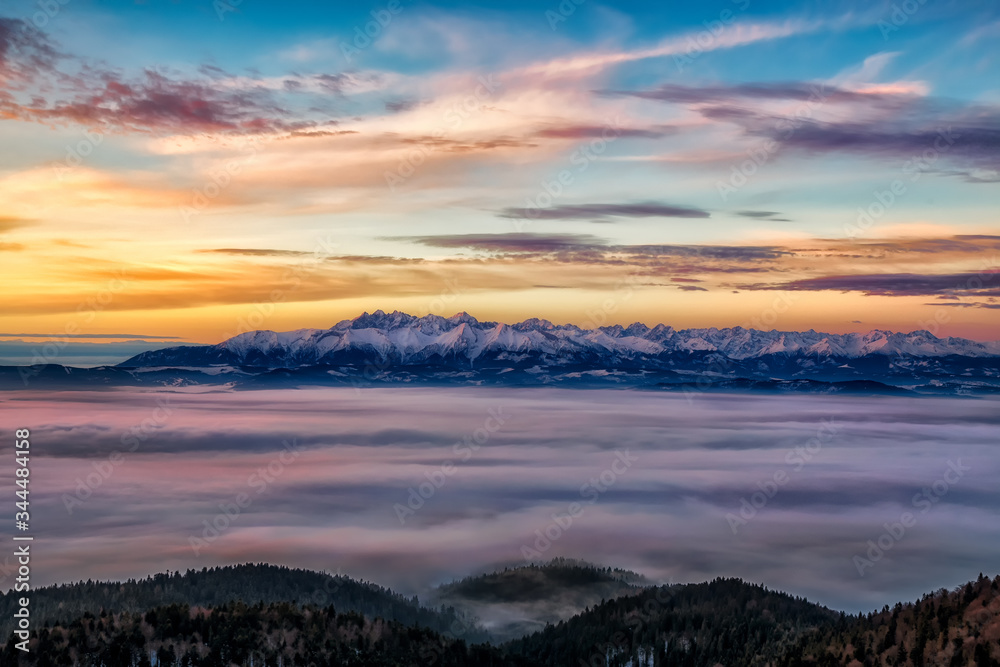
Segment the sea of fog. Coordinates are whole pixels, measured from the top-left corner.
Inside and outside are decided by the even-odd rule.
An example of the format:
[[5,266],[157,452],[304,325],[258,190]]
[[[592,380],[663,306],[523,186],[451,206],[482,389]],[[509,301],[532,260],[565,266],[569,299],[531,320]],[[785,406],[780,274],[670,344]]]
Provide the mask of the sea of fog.
[[[410,387],[406,388],[335,388],[241,392],[205,391],[11,392],[0,394],[0,419],[9,429],[31,429],[31,506],[34,535],[34,585],[82,579],[120,579],[160,572],[259,560],[340,573],[387,585],[408,594],[482,569],[565,556],[635,570],[661,582],[692,582],[733,575],[849,611],[866,611],[990,573],[1000,564],[1000,399],[680,394],[611,390]],[[12,558],[0,567],[0,591],[13,585]],[[4,476],[3,497],[13,498],[13,478]]]

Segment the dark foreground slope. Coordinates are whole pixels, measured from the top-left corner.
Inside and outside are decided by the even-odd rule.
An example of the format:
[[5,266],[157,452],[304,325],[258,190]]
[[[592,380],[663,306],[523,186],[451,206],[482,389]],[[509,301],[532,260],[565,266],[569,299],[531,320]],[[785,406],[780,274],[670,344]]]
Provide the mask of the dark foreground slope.
[[22,655],[12,638],[0,653],[0,664],[10,667],[15,665],[101,667],[220,667],[238,665],[303,667],[314,665],[351,665],[371,667],[430,664],[446,667],[470,667],[478,664],[499,667],[531,667],[527,661],[504,655],[498,648],[482,645],[474,647],[423,628],[408,627],[397,622],[366,618],[353,612],[339,613],[333,607],[299,606],[288,603],[259,604],[231,603],[208,609],[179,604],[153,608],[145,613],[105,612],[96,617],[88,613],[70,623],[42,629],[30,645],[30,654]]
[[803,637],[785,656],[779,667],[871,666],[956,667],[1000,667],[1000,576],[992,580],[980,575],[979,579],[951,592],[942,589],[914,603],[898,604],[891,610],[886,606],[880,613],[852,618],[847,627],[824,627]]

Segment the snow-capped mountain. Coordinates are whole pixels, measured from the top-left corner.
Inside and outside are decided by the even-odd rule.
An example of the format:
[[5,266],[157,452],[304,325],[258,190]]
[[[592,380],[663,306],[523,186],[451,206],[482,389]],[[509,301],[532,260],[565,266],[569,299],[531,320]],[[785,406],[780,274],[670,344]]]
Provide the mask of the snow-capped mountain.
[[801,332],[763,331],[739,327],[677,330],[661,324],[651,328],[638,322],[627,327],[617,325],[587,330],[573,325],[556,325],[546,320],[531,319],[512,325],[495,322],[481,322],[464,312],[448,318],[432,315],[417,317],[403,313],[378,311],[340,322],[328,329],[303,329],[289,332],[255,331],[241,334],[213,346],[185,346],[142,353],[119,365],[124,367],[233,365],[272,368],[368,363],[380,365],[447,363],[469,368],[478,362],[517,362],[532,358],[549,366],[586,363],[602,369],[645,362],[653,366],[677,357],[712,355],[737,362],[785,357],[814,363],[829,359],[849,360],[876,357],[913,361],[957,357],[983,359],[1000,357],[1000,343],[985,343],[959,338],[939,338],[927,331],[902,333],[874,330],[867,333],[833,334],[811,331]]
[[234,389],[344,385],[359,387],[406,384],[598,387],[631,387],[665,391],[914,393],[954,395],[1000,394],[1000,343],[986,343],[958,338],[939,338],[926,331],[898,333],[877,330],[863,334],[763,331],[739,327],[677,330],[661,323],[651,328],[641,323],[586,329],[532,318],[516,324],[480,321],[463,312],[449,318],[375,311],[324,329],[305,329],[289,332],[251,331],[214,345],[184,346],[144,352],[114,367],[70,368],[53,364],[0,368],[0,390],[33,387],[54,389],[127,386],[172,387],[208,385]]

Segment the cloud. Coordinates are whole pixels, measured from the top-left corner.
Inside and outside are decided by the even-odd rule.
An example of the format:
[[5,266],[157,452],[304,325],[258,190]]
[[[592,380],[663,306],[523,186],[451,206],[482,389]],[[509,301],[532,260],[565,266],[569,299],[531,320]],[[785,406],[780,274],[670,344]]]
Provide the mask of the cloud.
[[172,132],[187,134],[194,132],[239,132],[251,133],[299,129],[314,126],[314,122],[288,119],[290,113],[273,100],[270,91],[258,89],[227,90],[210,81],[175,80],[160,72],[148,70],[135,79],[125,79],[113,73],[104,73],[93,79],[78,79],[76,87],[85,91],[55,100],[48,104],[18,107],[14,114],[23,119],[47,122],[62,121],[91,126],[107,126],[117,131]]
[[940,306],[964,308],[987,309],[1000,309],[1000,304],[979,302],[962,302],[958,303],[929,303],[923,304],[929,306]]
[[344,135],[354,134],[358,134],[358,132],[354,130],[339,130],[335,131],[325,130],[294,130],[289,133],[288,137],[324,137]]
[[31,226],[37,224],[35,221],[16,217],[0,217],[0,233],[6,233],[18,229]]
[[405,111],[409,111],[417,107],[421,103],[417,100],[397,100],[395,101],[389,101],[385,102],[385,109],[392,113],[396,113]]
[[1000,164],[1000,123],[995,120],[989,125],[962,125],[949,123],[948,119],[941,118],[942,127],[922,128],[909,131],[897,131],[891,126],[882,126],[847,122],[837,123],[805,122],[793,132],[786,136],[778,129],[757,128],[752,131],[760,132],[782,142],[783,146],[815,153],[845,151],[910,157],[919,156],[929,149],[947,157],[960,157],[992,164]]
[[[186,77],[160,69],[150,68],[132,76],[59,53],[43,34],[19,20],[0,18],[0,117],[47,123],[71,123],[91,127],[106,127],[112,131],[192,134],[197,132],[252,133],[295,130],[327,124],[333,119],[309,120],[298,116],[275,100],[273,82],[233,78],[215,66],[200,67],[201,78]],[[308,86],[329,93],[337,93],[359,81],[355,74],[319,74],[303,82],[296,77],[285,77],[279,87],[286,92],[294,92]]]
[[222,248],[218,249],[204,249],[195,251],[201,253],[208,253],[232,255],[290,257],[313,255],[314,253],[303,251],[286,250],[276,249],[255,249],[233,248]]
[[442,248],[466,248],[494,252],[520,252],[543,253],[571,250],[582,250],[606,247],[604,240],[588,234],[551,234],[527,233],[512,233],[510,234],[467,234],[413,237],[393,237],[397,240],[407,240],[423,245]]
[[[794,119],[762,112],[731,104],[704,107],[700,111],[707,119],[733,123],[742,127],[747,136],[767,138],[776,142],[784,150],[793,150],[813,155],[837,152],[848,152],[870,156],[905,159],[904,173],[913,173],[927,169],[940,158],[979,169],[994,169],[1000,165],[1000,108],[970,109],[965,113],[927,113],[924,107],[911,109],[908,117],[901,113],[883,118],[864,121],[819,120],[807,118]],[[967,171],[959,171],[968,181],[973,182]]]
[[797,280],[777,285],[743,285],[742,289],[778,289],[802,291],[820,291],[829,290],[846,292],[853,291],[862,292],[868,295],[895,296],[915,296],[960,293],[975,296],[1000,296],[1000,272],[982,272],[933,275],[925,275],[908,273],[843,275],[837,276],[827,276]]
[[794,253],[778,246],[725,246],[703,245],[626,245],[614,247],[617,251],[649,257],[661,256],[718,259],[741,261],[775,260]]
[[811,32],[820,28],[823,24],[817,22],[809,23],[797,20],[787,20],[782,22],[738,23],[714,36],[708,45],[701,46],[702,37],[697,31],[665,39],[653,47],[623,51],[609,51],[601,53],[583,53],[534,64],[517,71],[519,75],[552,77],[588,75],[606,68],[630,62],[672,56],[685,56],[690,53],[693,44],[698,45],[699,53],[736,47]]
[[419,145],[446,152],[459,153],[478,152],[504,148],[535,148],[537,144],[525,140],[508,137],[498,137],[472,141],[436,136],[419,136],[400,139],[401,144]]
[[[604,90],[603,95],[631,97],[687,105],[711,121],[733,123],[741,126],[747,136],[773,139],[783,148],[814,154],[833,152],[850,152],[886,157],[916,158],[930,150],[952,162],[971,167],[950,172],[970,182],[994,182],[1000,161],[1000,107],[981,103],[964,105],[948,100],[927,98],[925,85],[914,82],[899,82],[888,84],[860,84],[850,87],[820,82],[794,82],[696,86],[669,83],[650,90]],[[801,102],[798,112],[785,114],[752,105],[757,102]],[[829,105],[852,105],[850,114],[834,112]],[[930,169],[926,163],[918,168]]]
[[820,82],[783,82],[779,83],[748,83],[729,85],[694,86],[679,84],[664,84],[654,89],[633,91],[617,90],[601,91],[606,96],[621,96],[683,104],[700,105],[728,102],[741,98],[746,99],[785,101],[816,101],[822,103],[840,103],[859,102],[867,104],[880,103],[900,104],[917,95],[910,88],[886,86],[869,88],[849,89]]
[[631,204],[587,204],[556,206],[548,208],[521,208],[511,207],[503,209],[498,213],[500,217],[515,219],[527,218],[549,220],[572,219],[594,219],[605,220],[616,217],[628,217],[632,218],[657,217],[708,218],[710,213],[701,209],[653,202]]
[[622,128],[611,128],[606,125],[602,126],[592,125],[570,125],[566,126],[554,126],[539,131],[534,135],[541,138],[572,139],[577,140],[581,139],[598,138],[608,139],[625,137],[638,138],[659,138],[673,134],[677,132],[677,128],[669,126],[661,126],[656,129]]
[[391,264],[408,264],[421,263],[427,261],[422,258],[411,258],[387,256],[347,255],[341,256],[333,256],[326,258],[329,261],[350,263]]
[[791,219],[775,217],[781,214],[779,212],[769,211],[742,210],[735,213],[740,216],[756,219],[762,219],[783,222],[789,222]]
[[43,33],[22,20],[0,17],[0,84],[5,84],[9,81],[16,83],[30,82],[41,73],[50,71],[58,58],[59,54]]
[[[793,253],[777,246],[734,246],[649,244],[645,245],[610,245],[606,240],[587,234],[508,233],[504,234],[466,234],[408,237],[391,237],[391,240],[404,240],[432,247],[449,248],[466,248],[491,252],[546,255],[556,253],[558,261],[598,264],[604,263],[620,265],[632,264],[649,267],[650,262],[656,263],[663,259],[680,258],[748,262],[775,260]],[[730,270],[743,271],[747,269],[730,267],[712,267],[723,272]],[[672,270],[681,270],[685,267],[672,265]]]

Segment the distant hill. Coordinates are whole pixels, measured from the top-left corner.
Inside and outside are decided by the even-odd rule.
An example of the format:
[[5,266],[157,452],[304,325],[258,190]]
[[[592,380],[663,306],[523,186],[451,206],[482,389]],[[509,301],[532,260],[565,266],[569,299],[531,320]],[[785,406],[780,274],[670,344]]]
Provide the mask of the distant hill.
[[[240,565],[155,575],[141,580],[130,580],[121,583],[89,581],[32,590],[31,604],[33,622],[67,623],[88,613],[97,616],[103,611],[138,613],[159,606],[174,604],[210,608],[237,601],[247,604],[286,602],[324,606],[332,605],[340,612],[354,611],[370,618],[380,618],[411,626],[418,626],[441,632],[449,632],[473,641],[483,641],[489,636],[471,620],[451,609],[430,609],[420,606],[415,598],[409,599],[375,584],[356,581],[348,577],[264,564],[244,564]],[[9,592],[0,597],[0,632],[10,635],[17,594]]]
[[630,571],[597,566],[583,561],[556,559],[544,564],[510,568],[468,578],[438,587],[430,598],[434,603],[453,607],[480,619],[493,636],[500,640],[513,639],[569,618],[589,607],[608,599],[637,593],[650,584],[643,576]]

